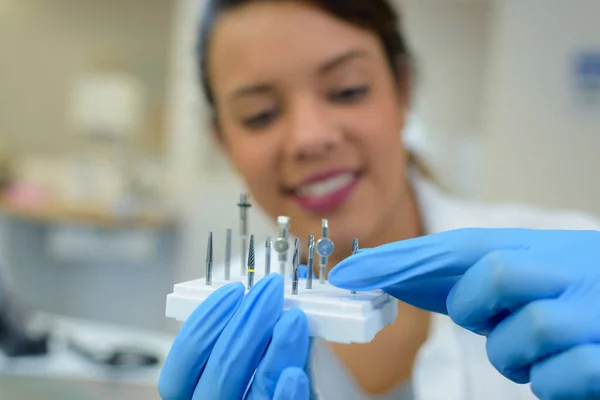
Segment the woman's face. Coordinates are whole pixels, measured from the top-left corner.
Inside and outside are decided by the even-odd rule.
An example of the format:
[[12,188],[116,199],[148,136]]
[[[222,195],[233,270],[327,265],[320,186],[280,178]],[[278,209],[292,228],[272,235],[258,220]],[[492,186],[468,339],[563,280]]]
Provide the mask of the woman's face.
[[405,120],[406,97],[392,74],[381,43],[372,33],[338,19],[312,6],[298,2],[254,2],[223,15],[217,22],[210,45],[208,71],[218,113],[219,135],[229,157],[246,182],[253,198],[271,217],[290,216],[293,233],[303,239],[312,234],[319,238],[322,217],[329,220],[330,235],[338,248],[349,248],[354,237],[367,242],[383,228],[407,194],[403,184],[406,159],[400,136]]

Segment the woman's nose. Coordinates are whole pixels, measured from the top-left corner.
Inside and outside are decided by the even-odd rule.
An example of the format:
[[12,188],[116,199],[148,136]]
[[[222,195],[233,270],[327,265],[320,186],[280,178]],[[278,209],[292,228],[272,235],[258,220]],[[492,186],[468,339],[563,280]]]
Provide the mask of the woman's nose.
[[288,154],[299,160],[305,160],[325,157],[338,148],[343,136],[340,128],[327,110],[327,106],[311,99],[298,100],[290,112],[290,130],[288,139],[286,144]]

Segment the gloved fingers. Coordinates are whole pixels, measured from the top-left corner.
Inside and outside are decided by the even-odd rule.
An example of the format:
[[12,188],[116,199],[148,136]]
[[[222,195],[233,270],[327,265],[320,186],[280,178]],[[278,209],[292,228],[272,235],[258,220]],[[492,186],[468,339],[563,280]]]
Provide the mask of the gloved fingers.
[[[299,279],[307,278],[307,266],[305,265],[299,265],[298,270],[298,275]],[[289,274],[292,275],[294,274]]]
[[221,333],[242,302],[245,290],[241,283],[232,283],[217,290],[202,303],[190,316],[183,325],[174,342],[166,359],[159,379],[158,388],[161,398],[165,400],[187,400],[191,399],[202,372],[214,346]]
[[554,300],[543,300],[531,302],[499,324],[488,337],[487,344],[488,357],[493,365],[504,375],[513,381],[524,383],[529,381],[529,371],[532,364],[547,357],[583,343],[600,342],[600,323],[596,323],[600,318],[600,286],[596,280],[582,283],[578,290]]
[[383,288],[410,280],[418,279],[460,276],[486,254],[495,251],[527,248],[545,238],[549,238],[567,234],[556,231],[537,231],[533,236],[530,230],[518,229],[494,229],[468,228],[443,232],[392,243],[378,247],[364,250],[344,260],[333,268],[328,277],[329,281],[334,285],[344,289],[365,291]]
[[193,399],[240,399],[245,394],[251,379],[258,366],[271,338],[274,326],[281,316],[283,308],[284,290],[283,278],[277,274],[271,274],[260,280],[249,292],[221,334],[214,347],[193,395]]
[[487,334],[506,316],[531,301],[558,297],[568,286],[573,279],[573,273],[563,268],[556,268],[547,255],[527,250],[507,250],[491,252],[487,254],[465,273],[448,295],[447,302],[448,314],[456,324],[479,334]]
[[[307,265],[299,265],[298,270],[298,275],[299,279],[306,279],[308,276],[308,269]],[[312,275],[313,279],[317,278],[316,274],[312,270]],[[288,275],[292,278],[293,276],[292,277],[293,274]]]
[[413,281],[409,281],[387,287],[384,290],[393,297],[400,299],[404,302],[418,308],[432,312],[447,314],[446,305],[447,295],[461,277],[438,277],[440,278],[422,279],[416,279]]
[[275,326],[270,344],[258,368],[254,377],[248,399],[272,399],[275,392],[277,383],[283,371],[289,367],[303,368],[306,363],[308,357],[309,343],[309,331],[307,318],[301,310],[297,309],[291,309],[282,316]]
[[534,394],[542,400],[587,400],[600,399],[600,343],[577,346],[534,365],[531,370],[531,387]]
[[301,368],[293,367],[284,370],[281,375],[278,381],[273,399],[276,400],[308,400],[310,393],[309,379],[305,373]]

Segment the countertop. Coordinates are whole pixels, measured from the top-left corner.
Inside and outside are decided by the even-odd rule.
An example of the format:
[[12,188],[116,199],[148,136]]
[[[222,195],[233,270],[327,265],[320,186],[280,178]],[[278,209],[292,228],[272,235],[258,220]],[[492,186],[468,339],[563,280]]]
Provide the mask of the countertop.
[[0,395],[2,399],[13,400],[31,400],[35,399],[54,400],[135,400],[161,400],[155,387],[140,384],[92,381],[72,378],[62,378],[24,377],[6,376],[0,375]]
[[[160,399],[157,392],[157,384],[162,364],[170,348],[174,336],[160,333],[148,332],[130,328],[109,325],[97,322],[73,319],[59,316],[44,315],[40,319],[45,324],[50,324],[52,333],[51,350],[47,356],[10,359],[0,352],[0,398],[14,400],[43,398],[47,400],[84,400],[107,399],[115,400],[128,399]],[[117,368],[96,364],[70,349],[68,342],[74,342],[100,353],[118,348],[134,346],[158,357],[161,361],[158,365],[147,367],[139,367]]]

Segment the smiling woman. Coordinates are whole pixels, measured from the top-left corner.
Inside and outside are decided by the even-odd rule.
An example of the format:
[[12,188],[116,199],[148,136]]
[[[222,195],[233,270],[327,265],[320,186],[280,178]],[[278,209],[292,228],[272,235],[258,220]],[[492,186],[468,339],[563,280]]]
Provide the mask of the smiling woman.
[[[562,229],[597,229],[598,224],[569,214],[549,213],[525,207],[483,205],[461,201],[445,195],[420,175],[409,173],[410,156],[401,139],[411,105],[411,57],[403,39],[400,20],[387,0],[308,0],[302,1],[210,0],[200,39],[202,82],[213,113],[213,134],[251,191],[256,203],[274,219],[282,215],[291,217],[294,237],[319,236],[322,218],[329,222],[329,236],[336,244],[328,283],[356,293],[378,287],[399,300],[398,318],[367,344],[333,344],[315,340],[311,352],[308,347],[309,325],[308,317],[297,309],[283,312],[284,280],[277,274],[268,274],[247,292],[239,281],[214,292],[188,317],[165,363],[159,387],[164,398],[259,399],[308,399],[309,382],[321,399],[363,400],[375,396],[393,399],[450,399],[529,400],[536,398],[525,384],[531,378],[539,393],[556,393],[542,398],[578,398],[585,389],[576,379],[555,379],[576,365],[588,365],[577,376],[597,376],[593,359],[599,349],[589,346],[578,355],[589,361],[575,363],[567,354],[549,369],[544,342],[569,347],[576,332],[598,332],[588,318],[569,336],[554,316],[573,308],[570,295],[564,304],[544,301],[558,287],[543,280],[558,260],[551,251],[558,246],[544,234],[488,229],[464,232],[464,227]],[[575,271],[575,265],[597,265],[598,232],[589,235],[589,248],[581,249],[587,259],[573,265],[570,251],[565,259],[565,270]],[[521,332],[538,331],[541,323],[544,334],[531,336],[528,353],[520,340],[511,342]],[[539,313],[517,311],[504,320],[514,300],[524,301]],[[365,251],[338,262],[351,253],[352,239],[357,238]],[[580,242],[578,236],[570,231],[559,242]],[[491,321],[480,321],[478,309],[494,315]],[[525,254],[534,242],[545,254]],[[507,256],[490,257],[504,250],[512,250]],[[524,249],[521,259],[511,252]],[[574,272],[574,282],[584,276]],[[466,331],[448,318],[461,322]]]
[[[421,228],[415,197],[407,178],[410,156],[404,147],[400,133],[404,130],[410,108],[411,86],[411,56],[402,33],[400,21],[393,7],[384,0],[320,1],[237,1],[209,1],[200,36],[201,77],[205,94],[213,113],[213,131],[224,152],[243,178],[254,199],[271,218],[281,215],[291,216],[293,233],[298,237],[319,236],[323,217],[329,220],[331,238],[336,244],[336,252],[330,261],[333,266],[350,251],[353,239],[358,238],[363,247],[373,247],[389,242],[419,235]],[[409,380],[417,351],[426,338],[429,324],[428,314],[401,304],[400,310],[405,319],[384,331],[370,345],[331,345],[365,391],[376,394],[385,393]],[[397,351],[389,352],[392,339]]]
[[332,239],[340,245],[339,254],[349,254],[353,237],[358,237],[366,247],[419,233],[417,213],[411,192],[405,178],[408,157],[399,134],[404,128],[410,97],[410,56],[393,9],[384,1],[355,1],[341,2],[273,2],[254,1],[212,2],[206,14],[201,39],[202,80],[206,96],[214,111],[214,129],[224,150],[249,187],[254,198],[270,216],[289,215],[294,222],[294,233],[302,238],[319,232],[321,219],[329,218]]

